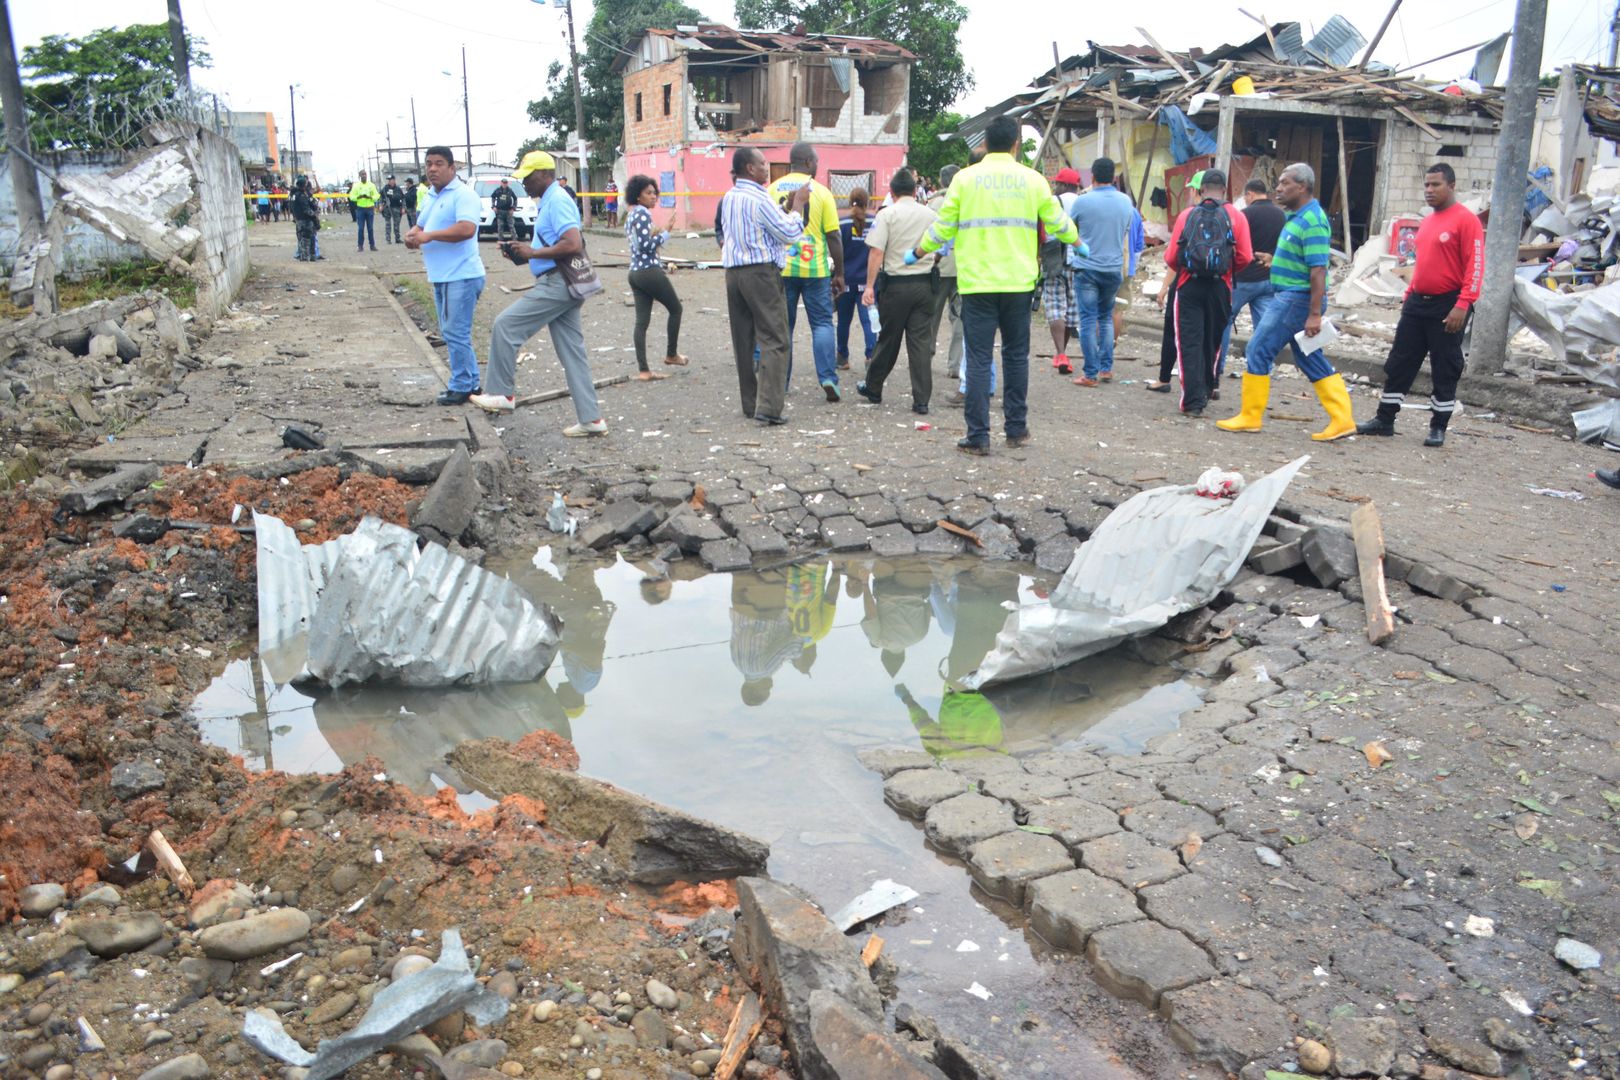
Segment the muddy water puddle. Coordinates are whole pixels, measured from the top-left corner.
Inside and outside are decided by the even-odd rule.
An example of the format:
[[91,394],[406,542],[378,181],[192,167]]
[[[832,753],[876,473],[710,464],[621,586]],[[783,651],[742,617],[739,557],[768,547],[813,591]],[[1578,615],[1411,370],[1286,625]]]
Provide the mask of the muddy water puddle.
[[[981,560],[820,559],[750,574],[691,576],[701,568],[677,562],[673,579],[647,585],[638,565],[557,559],[544,547],[532,561],[495,566],[563,619],[560,653],[543,680],[532,684],[435,691],[370,686],[316,694],[269,683],[255,657],[237,660],[193,705],[204,738],[244,757],[251,768],[330,772],[374,754],[393,778],[425,794],[450,784],[470,811],[491,804],[463,784],[443,759],[462,740],[496,737],[512,740],[544,727],[573,741],[582,772],[758,837],[771,845],[770,873],[807,890],[830,912],[883,877],[902,882],[922,894],[909,908],[886,917],[885,952],[901,969],[901,998],[990,1056],[1017,1062],[1022,1076],[1123,1075],[1062,1018],[1048,959],[1016,913],[975,894],[964,866],[925,847],[921,829],[883,804],[881,778],[856,760],[860,749],[912,745],[940,755],[997,750],[1017,754],[1086,745],[1131,754],[1199,703],[1199,692],[1176,673],[1111,653],[982,697],[949,689],[989,651],[1012,603],[1041,595],[1056,579]],[[968,994],[970,985],[990,991],[988,1000]]]

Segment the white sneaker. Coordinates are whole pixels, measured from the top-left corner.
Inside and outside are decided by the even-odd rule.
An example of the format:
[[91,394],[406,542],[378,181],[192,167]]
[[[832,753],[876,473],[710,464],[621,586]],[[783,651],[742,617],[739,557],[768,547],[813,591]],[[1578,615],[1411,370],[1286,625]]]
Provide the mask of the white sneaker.
[[566,427],[562,432],[567,437],[584,437],[607,435],[608,429],[604,419],[599,419],[586,423],[579,423]]
[[505,396],[486,394],[474,394],[468,399],[470,403],[484,410],[496,413],[509,413],[515,410],[515,400],[513,396]]

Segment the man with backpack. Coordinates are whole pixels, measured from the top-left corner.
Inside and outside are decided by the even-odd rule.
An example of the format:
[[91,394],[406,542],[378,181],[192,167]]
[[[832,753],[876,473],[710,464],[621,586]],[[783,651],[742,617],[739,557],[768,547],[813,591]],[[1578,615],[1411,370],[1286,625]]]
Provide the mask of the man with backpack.
[[1271,259],[1270,281],[1274,291],[1272,304],[1260,319],[1247,346],[1241,410],[1237,416],[1216,423],[1226,431],[1258,431],[1262,427],[1274,359],[1285,347],[1292,348],[1295,362],[1309,379],[1329,418],[1328,426],[1310,437],[1317,441],[1332,441],[1357,432],[1347,387],[1319,348],[1306,355],[1294,339],[1301,331],[1314,338],[1322,329],[1332,226],[1315,196],[1316,176],[1310,166],[1297,162],[1282,170],[1277,183],[1277,202],[1289,214]]
[[1181,213],[1174,226],[1166,255],[1166,265],[1176,270],[1173,318],[1181,395],[1180,410],[1190,417],[1200,417],[1214,390],[1214,367],[1223,331],[1230,316],[1233,273],[1244,269],[1253,260],[1248,222],[1241,213],[1226,201],[1226,176],[1220,169],[1203,170],[1196,203]]

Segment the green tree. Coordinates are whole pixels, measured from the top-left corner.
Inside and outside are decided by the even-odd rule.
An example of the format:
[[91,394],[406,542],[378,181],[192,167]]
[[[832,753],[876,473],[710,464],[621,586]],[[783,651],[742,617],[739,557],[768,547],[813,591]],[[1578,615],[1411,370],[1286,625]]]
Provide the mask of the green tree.
[[807,32],[873,37],[902,45],[918,56],[910,75],[910,118],[913,125],[944,112],[975,84],[967,68],[959,44],[960,28],[969,11],[955,0],[910,0],[901,4],[862,0],[736,0],[735,9],[738,25],[789,31],[802,24]]
[[[593,143],[592,160],[595,165],[611,164],[623,135],[623,93],[621,80],[611,68],[630,37],[642,29],[708,21],[699,11],[677,0],[615,0],[597,3],[592,19],[582,33],[581,84],[586,140]],[[545,96],[527,104],[528,118],[541,127],[537,142],[531,139],[525,146],[552,149],[565,147],[575,128],[575,114],[571,79],[565,66],[554,62],[547,71]]]
[[950,163],[965,167],[970,161],[970,151],[965,141],[953,136],[941,140],[942,135],[949,136],[961,126],[965,117],[953,112],[945,112],[932,116],[919,118],[912,122],[910,129],[910,143],[907,155],[907,165],[920,175],[937,179],[942,169]]
[[[40,149],[84,148],[90,149],[129,144],[140,127],[165,112],[179,96],[179,87],[172,66],[169,32],[167,24],[144,24],[98,30],[78,38],[49,34],[39,44],[23,48],[21,59],[32,142]],[[212,62],[201,39],[187,35],[191,66],[206,67]]]

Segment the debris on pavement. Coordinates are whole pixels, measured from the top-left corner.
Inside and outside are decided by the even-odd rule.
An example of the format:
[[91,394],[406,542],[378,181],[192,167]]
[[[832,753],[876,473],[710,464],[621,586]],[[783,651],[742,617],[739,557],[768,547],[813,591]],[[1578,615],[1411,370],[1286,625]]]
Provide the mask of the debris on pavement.
[[1534,494],[1574,501],[1583,501],[1586,497],[1582,492],[1532,486],[1527,486],[1527,490]]
[[369,516],[351,533],[320,545],[300,545],[293,530],[277,517],[256,513],[260,653],[278,684],[306,677],[333,687],[373,679],[420,686],[529,681],[542,676],[554,657],[560,640],[554,619],[538,610],[515,585],[432,543],[418,551],[415,533]]
[[342,1036],[320,1042],[313,1054],[287,1035],[274,1011],[257,1009],[247,1013],[242,1028],[245,1040],[262,1052],[294,1066],[308,1069],[306,1080],[326,1080],[443,1017],[462,1010],[478,1025],[487,1025],[504,1017],[509,1007],[506,998],[485,988],[475,979],[457,928],[444,930],[439,959],[429,967],[398,980],[377,993],[372,1004],[355,1027]]
[[870,889],[849,901],[845,906],[830,916],[831,920],[840,931],[847,933],[850,929],[895,907],[915,899],[920,895],[915,890],[888,879],[881,879],[873,884]]
[[1595,969],[1601,966],[1602,956],[1599,950],[1579,940],[1565,937],[1557,941],[1554,952],[1557,959],[1575,970],[1584,970]]
[[1200,497],[1192,485],[1162,487],[1138,493],[1113,511],[1076,551],[1066,573],[1047,599],[1023,604],[1012,612],[988,656],[964,681],[972,689],[1053,670],[1163,626],[1171,617],[1207,604],[1237,574],[1284,490],[1310,457],[1303,456],[1251,484],[1230,501]]

